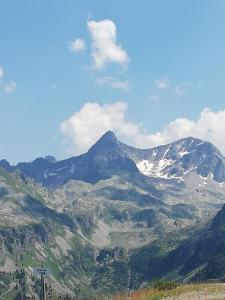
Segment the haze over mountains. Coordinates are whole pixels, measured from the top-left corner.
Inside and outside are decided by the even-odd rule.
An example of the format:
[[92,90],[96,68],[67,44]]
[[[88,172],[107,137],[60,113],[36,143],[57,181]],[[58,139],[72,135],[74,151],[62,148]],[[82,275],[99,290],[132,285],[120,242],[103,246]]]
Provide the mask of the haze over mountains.
[[[214,232],[218,230],[218,244],[223,243],[223,208],[214,220],[211,227],[210,222],[223,205],[225,197],[225,158],[211,143],[190,137],[165,145],[149,149],[138,149],[127,145],[119,141],[113,132],[108,131],[85,154],[57,162],[53,157],[38,158],[28,163],[22,162],[13,167],[4,159],[0,161],[0,226],[1,270],[8,272],[16,269],[18,265],[26,267],[28,279],[31,274],[30,268],[37,264],[47,264],[52,271],[49,281],[58,293],[82,294],[84,289],[94,290],[100,293],[107,291],[114,293],[116,288],[122,290],[137,288],[156,277],[163,276],[171,278],[186,279],[210,278],[209,272],[211,259],[219,252],[220,257],[224,256],[222,247],[210,249],[206,248],[207,241],[214,236]],[[188,263],[196,260],[199,252],[198,245],[202,245],[202,252],[205,258],[195,263]],[[184,250],[188,243],[192,256]],[[176,256],[182,257],[181,261],[173,260]],[[28,292],[33,295],[34,291],[31,287]],[[225,274],[219,273],[219,279]]]

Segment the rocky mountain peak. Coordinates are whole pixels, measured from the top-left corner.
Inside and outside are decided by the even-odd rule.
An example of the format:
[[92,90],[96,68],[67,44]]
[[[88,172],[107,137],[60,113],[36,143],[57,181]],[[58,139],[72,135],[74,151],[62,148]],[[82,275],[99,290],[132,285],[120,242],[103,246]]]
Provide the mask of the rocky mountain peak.
[[4,168],[6,171],[11,171],[11,166],[9,162],[5,159],[1,159],[3,160],[0,160],[0,167]]
[[44,157],[45,160],[52,163],[58,162],[57,161],[55,157],[51,155],[48,155]]
[[29,163],[20,163],[13,167],[5,160],[0,161],[0,165],[9,172],[18,169],[25,175],[45,185],[50,186],[50,185],[57,186],[71,180],[81,180],[89,182],[96,182],[101,179],[109,178],[113,174],[121,174],[121,172],[125,172],[133,174],[133,172],[139,172],[148,177],[162,179],[174,179],[185,182],[187,177],[198,175],[201,181],[199,185],[206,185],[208,179],[212,179],[217,182],[221,183],[225,181],[225,159],[216,147],[209,142],[193,137],[189,137],[181,139],[169,144],[147,149],[140,149],[126,145],[118,140],[115,134],[111,131],[107,131],[89,150],[88,152],[80,156],[60,161],[56,161],[53,157],[38,158]]
[[111,131],[107,131],[94,145],[90,148],[88,152],[90,153],[91,152],[107,152],[113,150],[118,149],[119,142],[115,134]]

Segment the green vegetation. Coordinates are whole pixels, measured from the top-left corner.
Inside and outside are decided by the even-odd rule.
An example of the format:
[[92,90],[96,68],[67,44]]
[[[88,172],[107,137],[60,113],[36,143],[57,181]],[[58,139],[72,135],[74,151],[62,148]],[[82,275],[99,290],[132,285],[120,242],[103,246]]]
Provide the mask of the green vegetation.
[[[169,297],[169,300],[174,300],[189,299],[193,300],[206,299],[225,299],[224,284],[190,284],[188,285],[181,285],[172,289],[168,290],[161,290],[153,288],[146,289],[137,291],[130,293],[129,297],[125,296],[119,296],[114,298],[113,300],[155,300],[168,299],[165,297]],[[220,297],[223,296],[223,298]]]
[[178,283],[174,281],[159,279],[157,280],[155,280],[152,285],[154,289],[156,289],[160,291],[165,291],[174,289],[179,286],[179,283]]
[[[225,207],[214,220],[212,226],[207,225],[203,228],[195,226],[194,232],[192,222],[186,229],[179,227],[182,217],[188,222],[192,220],[193,206],[176,205],[170,210],[166,204],[163,209],[159,200],[150,199],[148,195],[131,189],[109,188],[102,183],[101,188],[88,196],[88,192],[83,196],[88,198],[81,199],[79,195],[82,191],[77,185],[72,186],[71,190],[65,188],[65,194],[58,190],[58,194],[51,202],[48,197],[44,203],[41,190],[32,181],[26,181],[19,173],[9,174],[0,168],[0,179],[3,184],[0,190],[0,199],[3,208],[0,229],[1,268],[5,264],[5,270],[21,268],[18,274],[4,274],[2,281],[0,275],[0,293],[12,298],[22,291],[27,292],[31,285],[34,292],[40,294],[40,279],[31,280],[32,267],[43,265],[50,269],[49,284],[55,284],[55,289],[59,292],[78,295],[79,299],[100,299],[105,295],[113,295],[139,289],[146,282],[154,282],[148,299],[158,299],[163,295],[181,291],[183,287],[177,287],[176,281],[181,282],[185,279],[193,282],[199,282],[211,279],[225,280]],[[175,230],[168,234],[161,221],[165,219],[165,224],[171,225]],[[151,243],[141,246],[142,241],[146,241],[156,238]],[[107,199],[96,200],[98,196],[105,194]],[[10,284],[18,285],[18,290],[14,290]],[[138,207],[142,199],[145,207]],[[119,197],[123,197],[122,201],[115,200]],[[99,248],[106,244],[106,248]],[[159,281],[154,280],[161,277]],[[92,234],[96,233],[97,238]]]
[[116,294],[125,290],[127,290],[130,284],[130,276],[129,272],[130,272],[127,253],[123,248],[118,247],[113,249],[105,249],[101,250],[97,259],[97,265],[95,269],[95,275],[92,281],[92,285],[94,289],[99,291],[103,294]]

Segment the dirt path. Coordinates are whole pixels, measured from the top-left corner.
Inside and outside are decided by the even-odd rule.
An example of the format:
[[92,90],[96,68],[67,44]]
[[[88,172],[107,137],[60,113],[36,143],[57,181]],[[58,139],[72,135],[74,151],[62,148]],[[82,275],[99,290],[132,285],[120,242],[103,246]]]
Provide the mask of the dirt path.
[[178,296],[166,297],[161,300],[225,300],[225,289],[224,292],[204,292],[198,291],[200,292],[194,292],[183,294]]

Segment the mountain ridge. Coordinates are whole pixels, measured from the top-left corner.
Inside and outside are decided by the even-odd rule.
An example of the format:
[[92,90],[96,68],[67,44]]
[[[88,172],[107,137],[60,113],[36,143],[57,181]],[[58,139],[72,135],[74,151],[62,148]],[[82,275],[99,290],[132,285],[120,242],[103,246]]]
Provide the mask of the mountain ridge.
[[[189,274],[189,270],[180,274],[178,268],[185,267],[180,260],[176,263],[177,257],[184,255],[187,262],[191,258],[187,249],[199,249],[195,246],[203,241],[195,240],[195,236],[201,237],[208,230],[214,230],[203,225],[209,222],[223,205],[225,196],[225,187],[220,181],[216,181],[216,171],[220,176],[220,168],[224,170],[223,157],[212,144],[193,138],[186,138],[167,145],[145,150],[137,149],[120,142],[112,132],[107,132],[84,154],[61,161],[55,161],[53,157],[39,158],[29,163],[20,163],[12,168],[5,160],[1,160],[0,175],[0,226],[0,253],[5,254],[0,257],[1,270],[10,272],[15,270],[19,254],[24,253],[19,262],[27,268],[27,276],[30,276],[29,269],[39,263],[46,262],[54,274],[52,284],[59,285],[72,295],[81,293],[75,287],[99,290],[104,293],[106,288],[104,282],[110,283],[107,292],[114,293],[113,288],[118,284],[123,291],[127,288],[127,279],[130,275],[130,287],[137,288],[155,276],[171,276],[171,269],[176,269],[177,278],[184,280]],[[214,226],[218,228],[225,224],[222,211],[215,219]],[[143,164],[150,166],[149,173],[144,174]],[[197,260],[195,252],[192,259]],[[11,168],[10,172],[6,171],[7,168]],[[158,273],[153,270],[154,265]],[[200,230],[204,226],[204,232]]]
[[106,179],[120,172],[131,173],[140,173],[144,176],[158,178],[183,180],[183,176],[190,172],[194,172],[200,176],[205,178],[212,174],[214,180],[220,183],[225,182],[225,159],[218,149],[212,143],[191,137],[183,138],[171,143],[148,149],[142,149],[129,146],[119,141],[116,136],[112,131],[107,131],[86,153],[59,161],[54,160],[52,157],[38,158],[31,162],[22,162],[12,167],[5,159],[0,161],[0,166],[11,172],[18,169],[25,175],[46,186],[58,186],[65,183],[70,180],[79,180],[87,182],[94,183],[102,179]]

